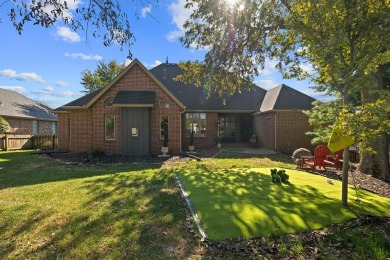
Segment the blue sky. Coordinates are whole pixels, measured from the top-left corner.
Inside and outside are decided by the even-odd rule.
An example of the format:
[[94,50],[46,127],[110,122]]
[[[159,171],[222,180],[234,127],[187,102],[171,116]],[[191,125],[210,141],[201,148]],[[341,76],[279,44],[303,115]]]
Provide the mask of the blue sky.
[[[82,96],[81,73],[84,69],[95,70],[98,60],[126,62],[127,51],[120,52],[120,46],[115,44],[108,47],[104,47],[101,39],[96,39],[91,36],[86,39],[85,31],[75,32],[70,30],[60,22],[49,28],[44,28],[30,24],[25,25],[22,35],[18,34],[4,13],[9,11],[10,0],[8,6],[2,7],[2,22],[0,26],[3,38],[0,42],[0,87],[16,91],[34,100],[43,102],[54,108],[58,107],[75,99]],[[133,4],[131,13],[137,12],[139,19],[131,18],[131,26],[136,39],[132,48],[133,57],[139,59],[147,68],[151,68],[168,59],[170,63],[176,63],[182,60],[203,60],[205,50],[187,49],[183,47],[177,38],[183,34],[183,23],[191,13],[184,8],[185,0],[160,0],[157,4],[144,6]],[[255,81],[258,86],[268,89],[284,83],[315,98],[322,98],[319,94],[308,88],[311,84],[305,81],[288,80],[282,79],[280,73],[274,68],[276,61],[267,61],[265,69]],[[82,2],[71,2],[73,8]],[[306,68],[310,71],[310,65]]]

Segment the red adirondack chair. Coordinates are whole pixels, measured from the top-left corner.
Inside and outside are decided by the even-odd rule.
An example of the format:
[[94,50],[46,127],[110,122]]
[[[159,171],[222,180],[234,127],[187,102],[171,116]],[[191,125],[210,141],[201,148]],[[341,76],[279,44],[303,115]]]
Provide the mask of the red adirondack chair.
[[301,159],[301,168],[302,166],[302,169],[305,164],[310,166],[313,170],[316,170],[316,167],[323,168],[326,170],[324,160],[325,160],[328,153],[329,153],[329,149],[324,145],[320,145],[316,147],[314,151],[314,156],[302,156]]
[[[330,156],[328,155],[324,161],[325,166],[326,165],[329,165],[333,167],[337,170],[341,170],[340,165],[340,159],[344,158],[343,157],[343,149],[342,149],[337,152],[335,158],[334,156]],[[335,160],[332,160],[333,159]]]

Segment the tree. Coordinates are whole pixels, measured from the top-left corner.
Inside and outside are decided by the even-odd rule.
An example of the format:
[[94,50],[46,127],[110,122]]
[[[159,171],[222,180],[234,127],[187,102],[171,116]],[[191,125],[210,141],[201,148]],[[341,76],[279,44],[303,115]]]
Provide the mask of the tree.
[[106,64],[103,60],[98,62],[97,67],[95,71],[85,70],[81,73],[82,75],[81,83],[85,89],[81,92],[89,93],[104,87],[108,84],[126,67],[124,63],[119,65],[115,60],[113,60]]
[[[102,38],[104,46],[109,46],[115,43],[120,45],[122,51],[126,46],[128,49],[128,58],[131,59],[132,55],[130,51],[130,47],[135,39],[130,27],[129,17],[133,16],[132,8],[124,7],[122,2],[118,0],[98,1],[89,0],[85,2],[76,0],[67,1],[63,0],[36,0],[30,1],[15,0],[11,1],[1,1],[0,8],[7,10],[7,15],[18,33],[21,34],[26,23],[30,23],[48,28],[57,24],[60,20],[73,31],[85,31],[87,37],[91,35],[96,38]],[[134,5],[138,6],[138,2],[144,7],[149,4],[149,0],[136,0]],[[137,12],[134,16],[138,17]]]
[[0,133],[4,133],[8,131],[10,129],[10,125],[9,124],[4,118],[0,116]]
[[[265,59],[270,58],[279,59],[278,67],[285,77],[294,77],[300,79],[309,77],[317,84],[316,88],[331,94],[339,93],[343,97],[344,119],[350,114],[350,93],[358,91],[370,93],[370,98],[362,99],[362,109],[367,104],[384,99],[378,93],[380,82],[377,76],[381,66],[390,61],[390,48],[388,39],[390,35],[390,9],[389,2],[384,0],[359,0],[355,1],[341,0],[296,0],[238,1],[234,2],[219,0],[189,0],[186,7],[198,6],[185,24],[186,34],[181,40],[185,46],[208,46],[204,61],[194,65],[183,63],[184,74],[178,79],[185,81],[206,84],[212,81],[212,77],[230,72],[246,80],[252,80],[264,66]],[[217,84],[211,87],[217,92],[223,92],[227,88],[237,91],[239,87],[234,84],[235,76],[226,78],[230,84]],[[343,168],[343,187],[342,204],[347,205],[348,161]],[[312,64],[316,73],[309,75],[300,66],[305,62]],[[362,132],[354,132],[356,139],[360,140],[368,133]],[[348,148],[344,150],[344,161],[348,160]],[[383,165],[388,167],[389,162],[382,158]],[[191,75],[196,70],[196,79]],[[382,174],[389,174],[388,171],[382,170]],[[359,117],[355,114],[355,120],[359,121]]]

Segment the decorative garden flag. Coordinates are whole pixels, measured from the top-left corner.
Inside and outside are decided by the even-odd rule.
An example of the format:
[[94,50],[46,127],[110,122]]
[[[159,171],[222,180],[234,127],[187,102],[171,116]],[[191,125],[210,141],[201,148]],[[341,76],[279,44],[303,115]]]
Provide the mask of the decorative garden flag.
[[340,123],[339,118],[336,118],[336,123],[333,129],[331,137],[328,143],[328,147],[331,152],[334,153],[338,151],[355,143],[354,139],[352,136],[343,134],[343,130]]

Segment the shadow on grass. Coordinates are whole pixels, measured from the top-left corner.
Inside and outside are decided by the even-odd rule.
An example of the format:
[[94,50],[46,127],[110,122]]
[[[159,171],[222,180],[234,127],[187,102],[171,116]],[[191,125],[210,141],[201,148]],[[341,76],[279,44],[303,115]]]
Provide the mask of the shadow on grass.
[[[329,195],[337,190],[322,190],[309,184],[297,186],[292,182],[287,185],[271,183],[271,177],[253,171],[244,169],[240,171],[228,169],[217,171],[210,171],[203,169],[179,174],[192,200],[204,226],[210,238],[218,240],[226,238],[276,235],[314,229],[342,222],[355,217],[359,211],[366,211],[362,206],[343,207],[339,199]],[[390,204],[375,202],[379,207],[386,209]],[[362,205],[368,206],[368,202]]]
[[83,165],[67,164],[61,163],[51,158],[44,158],[30,154],[32,151],[15,151],[13,152],[4,152],[0,153],[0,189],[45,183],[49,182],[64,181],[74,179],[85,178],[102,175],[119,173],[122,172],[137,171],[149,169],[160,169],[162,164],[138,164],[106,165]]
[[[42,172],[33,171],[35,177],[39,176],[39,181],[28,181],[21,179],[27,176],[29,171],[20,175],[18,181],[10,182],[1,187],[14,187],[33,184],[74,179],[81,179],[76,182],[72,182],[68,185],[75,185],[71,190],[76,189],[80,191],[80,199],[74,202],[77,206],[73,209],[65,209],[65,212],[60,212],[51,206],[44,212],[45,206],[39,204],[37,210],[14,207],[11,215],[7,207],[3,208],[8,214],[0,225],[1,230],[0,255],[6,258],[20,257],[25,258],[54,259],[54,258],[81,259],[109,258],[114,259],[159,259],[176,258],[185,259],[193,255],[196,242],[187,230],[184,211],[180,206],[181,197],[172,173],[157,169],[157,165],[140,168],[132,167],[123,172],[112,169],[117,167],[103,167],[105,171],[98,171],[96,167],[81,167],[83,171],[77,172],[77,167],[71,168],[69,175],[66,171],[54,178],[46,165],[41,168]],[[15,221],[12,216],[22,214],[24,216]],[[68,191],[58,191],[62,196],[66,196]],[[41,163],[47,160],[34,160],[34,163]],[[84,171],[89,168],[94,168],[89,173]],[[86,178],[91,176],[97,176],[97,178]]]

